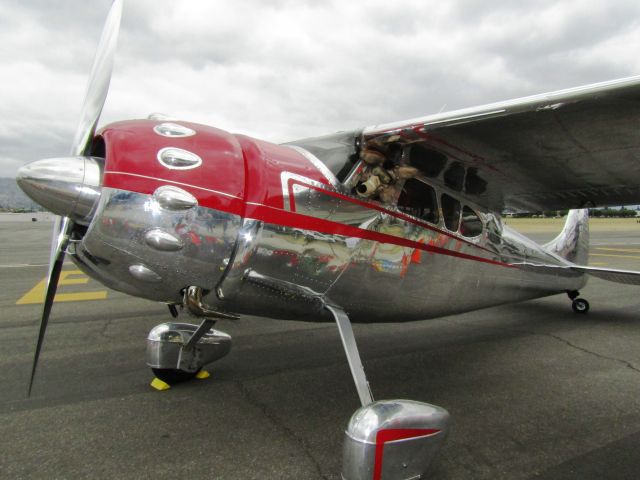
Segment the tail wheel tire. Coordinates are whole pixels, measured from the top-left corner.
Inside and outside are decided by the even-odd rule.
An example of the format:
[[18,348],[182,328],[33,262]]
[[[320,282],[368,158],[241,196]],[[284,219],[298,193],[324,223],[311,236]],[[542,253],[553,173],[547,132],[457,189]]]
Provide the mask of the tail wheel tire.
[[589,308],[589,304],[587,300],[580,298],[578,298],[573,300],[572,304],[572,308],[575,313],[581,313],[583,314],[588,312]]
[[196,376],[200,369],[194,372],[187,372],[182,370],[174,369],[166,369],[152,368],[154,375],[159,379],[170,385],[172,385],[190,380]]

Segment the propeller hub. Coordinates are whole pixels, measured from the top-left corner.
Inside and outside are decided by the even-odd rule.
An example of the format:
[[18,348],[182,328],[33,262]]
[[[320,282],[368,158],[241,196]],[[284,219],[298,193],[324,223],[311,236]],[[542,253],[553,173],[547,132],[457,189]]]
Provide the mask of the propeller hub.
[[45,159],[33,162],[20,168],[16,179],[19,186],[31,199],[46,209],[60,216],[68,217],[77,223],[86,224],[90,222],[94,209],[100,197],[101,159],[91,157],[77,156],[71,157]]

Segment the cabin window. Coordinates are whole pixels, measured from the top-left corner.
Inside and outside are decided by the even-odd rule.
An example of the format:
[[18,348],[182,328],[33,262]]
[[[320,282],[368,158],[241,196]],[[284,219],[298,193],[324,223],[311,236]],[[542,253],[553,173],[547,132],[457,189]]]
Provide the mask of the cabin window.
[[478,195],[485,193],[487,186],[487,182],[478,175],[477,168],[473,167],[467,170],[465,181],[465,191],[467,194]]
[[494,244],[498,245],[501,243],[502,233],[502,229],[499,221],[495,217],[495,216],[491,214],[487,214],[487,232],[489,241]]
[[458,229],[460,221],[461,204],[458,200],[445,193],[441,195],[442,213],[443,217],[446,228],[451,231],[456,232]]
[[434,224],[438,224],[438,210],[436,193],[432,187],[414,178],[410,178],[405,183],[398,200],[398,207],[400,211]]
[[359,132],[341,132],[320,137],[298,140],[294,142],[283,144],[302,148],[317,158],[341,183],[345,180],[358,162],[358,156],[356,150],[356,141],[359,137]]
[[465,205],[462,212],[462,217],[460,229],[461,234],[466,237],[475,237],[481,234],[483,229],[483,225],[481,220],[476,212],[469,207]]
[[447,161],[447,157],[443,154],[437,151],[416,144],[410,147],[409,156],[409,163],[420,170],[421,173],[427,177],[433,178],[438,176],[442,171],[446,165]]
[[465,172],[465,168],[461,163],[457,162],[453,162],[447,169],[444,173],[443,179],[446,186],[458,192],[461,192],[464,182]]

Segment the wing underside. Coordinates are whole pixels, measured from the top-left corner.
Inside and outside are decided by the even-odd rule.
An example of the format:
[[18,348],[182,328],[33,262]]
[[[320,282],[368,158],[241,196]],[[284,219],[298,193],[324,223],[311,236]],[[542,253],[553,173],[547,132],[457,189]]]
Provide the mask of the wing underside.
[[398,146],[407,151],[406,158],[435,183],[439,183],[474,198],[477,204],[493,210],[536,211],[640,203],[640,76],[615,81],[406,121],[392,124],[369,127],[363,131],[363,146],[385,151],[398,150]]

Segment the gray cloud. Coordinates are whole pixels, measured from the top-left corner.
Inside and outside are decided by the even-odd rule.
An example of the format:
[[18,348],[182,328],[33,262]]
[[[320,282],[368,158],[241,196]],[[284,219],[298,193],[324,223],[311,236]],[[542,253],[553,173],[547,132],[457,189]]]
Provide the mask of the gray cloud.
[[[277,142],[418,116],[441,110],[459,108],[640,73],[637,52],[640,46],[640,3],[624,0],[607,3],[584,0],[515,2],[504,0],[419,1],[319,2],[280,0],[243,2],[191,0],[187,3],[164,0],[126,1],[115,72],[101,123],[128,118],[139,118],[156,111]],[[18,165],[37,158],[67,154],[80,109],[85,82],[109,3],[66,0],[60,2],[3,0],[0,22],[0,176],[13,175]]]

